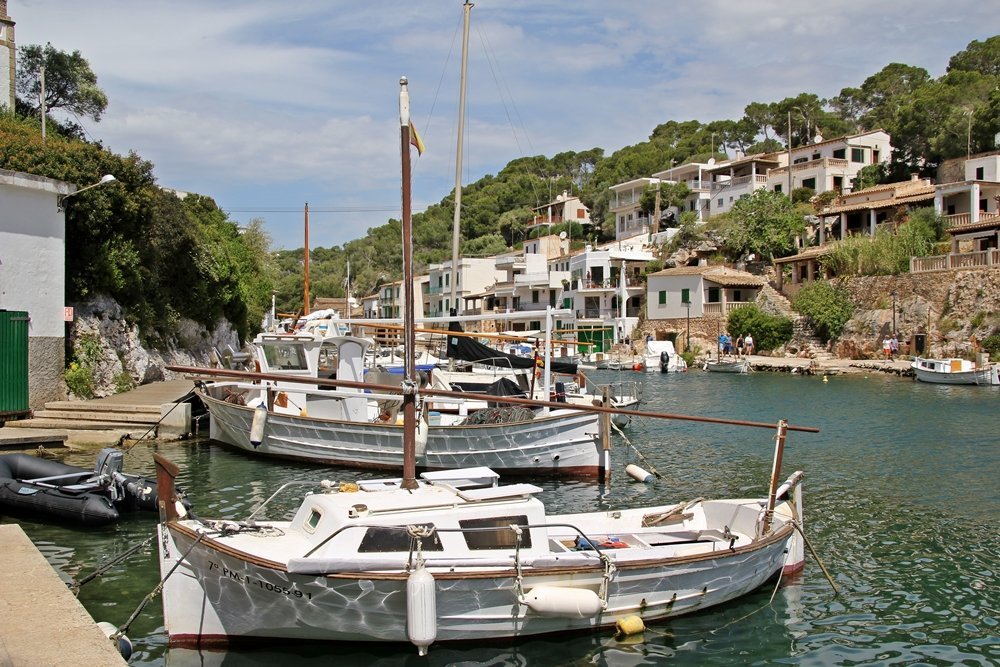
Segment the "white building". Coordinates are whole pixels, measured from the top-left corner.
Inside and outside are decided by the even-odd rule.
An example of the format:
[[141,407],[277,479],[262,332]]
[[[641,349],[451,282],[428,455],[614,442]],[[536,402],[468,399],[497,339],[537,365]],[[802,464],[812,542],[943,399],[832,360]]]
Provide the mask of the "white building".
[[688,163],[653,174],[653,178],[663,182],[676,183],[684,183],[688,187],[690,192],[681,210],[675,211],[678,222],[681,213],[692,212],[696,214],[698,221],[704,222],[710,216],[710,207],[712,182],[709,176],[708,171],[716,166],[714,162],[709,163]]
[[791,169],[788,168],[789,156],[786,151],[783,165],[767,171],[767,188],[775,191],[791,193],[798,188],[811,188],[816,194],[832,190],[841,195],[851,191],[853,180],[861,169],[870,165],[889,162],[891,155],[891,140],[889,134],[882,130],[873,131],[826,140],[818,136],[813,143],[792,148],[790,152]]
[[0,110],[4,109],[13,110],[15,106],[16,59],[16,47],[14,33],[15,22],[7,14],[7,0],[0,0]]
[[641,197],[647,187],[659,185],[659,180],[655,178],[641,178],[614,185],[609,188],[612,192],[608,205],[610,215],[615,221],[615,240],[622,240],[649,233],[652,222],[651,215],[643,213],[640,206]]
[[711,182],[711,196],[710,212],[713,216],[730,211],[737,200],[748,196],[758,189],[766,188],[768,184],[768,173],[786,163],[787,157],[784,152],[753,155],[720,163],[703,172]]
[[[27,312],[28,378],[0,378],[4,382],[27,382],[29,406],[34,409],[42,406],[46,401],[63,399],[64,344],[66,321],[73,318],[66,310],[65,291],[65,216],[57,205],[60,197],[75,189],[68,183],[18,172],[0,170],[0,306],[0,310]],[[0,348],[9,349],[10,341],[0,341]]]
[[941,177],[947,165],[943,164],[939,174],[939,183],[936,187],[934,198],[934,209],[944,217],[948,232],[952,239],[952,252],[958,252],[960,243],[967,242],[972,251],[1000,248],[1000,151],[961,159],[959,180],[945,182]]
[[503,273],[497,270],[495,258],[459,258],[454,300],[452,296],[452,260],[429,266],[429,278],[425,316],[430,317],[447,316],[452,308],[461,309],[455,304],[463,304],[466,297],[482,293],[489,287],[503,279]]
[[749,273],[717,265],[707,266],[689,266],[666,269],[650,274],[647,278],[647,311],[646,316],[648,320],[676,320],[709,316],[725,317],[734,309],[753,303],[765,282],[763,278]]

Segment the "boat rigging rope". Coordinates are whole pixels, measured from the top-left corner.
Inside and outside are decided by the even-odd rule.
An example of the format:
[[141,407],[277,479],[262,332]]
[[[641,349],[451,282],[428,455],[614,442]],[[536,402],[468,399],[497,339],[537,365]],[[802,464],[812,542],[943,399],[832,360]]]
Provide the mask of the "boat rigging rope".
[[650,472],[658,478],[663,480],[663,475],[656,470],[656,469],[633,444],[619,427],[611,421],[611,426],[631,449],[647,468],[648,467]]

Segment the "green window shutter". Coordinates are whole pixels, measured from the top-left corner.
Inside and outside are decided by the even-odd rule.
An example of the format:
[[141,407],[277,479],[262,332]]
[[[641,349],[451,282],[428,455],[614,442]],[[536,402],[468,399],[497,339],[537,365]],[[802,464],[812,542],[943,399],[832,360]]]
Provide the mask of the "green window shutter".
[[687,288],[683,288],[681,291],[681,302],[685,304],[690,303],[690,290]]
[[661,290],[658,294],[659,300],[659,305],[665,305],[667,300],[666,299],[666,292],[665,290]]

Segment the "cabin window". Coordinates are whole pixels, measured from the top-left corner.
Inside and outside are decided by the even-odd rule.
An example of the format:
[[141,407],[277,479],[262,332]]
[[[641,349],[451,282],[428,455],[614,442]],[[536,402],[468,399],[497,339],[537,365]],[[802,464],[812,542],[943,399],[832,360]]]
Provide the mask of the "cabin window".
[[[459,522],[469,550],[509,549],[517,546],[517,535],[509,526],[514,525],[525,526],[529,523],[525,515],[464,520]],[[521,534],[520,547],[525,548],[531,548],[531,538],[530,531],[524,529]]]
[[319,524],[322,517],[322,512],[315,508],[312,508],[309,515],[306,519],[303,526],[306,531],[310,533],[313,533]]
[[307,362],[304,350],[300,345],[283,343],[263,344],[263,350],[266,361],[270,370],[308,370]]
[[[369,527],[358,548],[358,553],[407,552],[411,551],[411,540],[406,526]],[[435,530],[429,538],[422,538],[421,545],[423,551],[443,551],[439,535]],[[434,529],[434,524],[418,524],[421,528]]]

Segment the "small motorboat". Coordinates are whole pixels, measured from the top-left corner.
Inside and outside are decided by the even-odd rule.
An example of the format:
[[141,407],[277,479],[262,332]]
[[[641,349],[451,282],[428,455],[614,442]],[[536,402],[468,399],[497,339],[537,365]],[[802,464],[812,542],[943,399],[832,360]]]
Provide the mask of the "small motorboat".
[[719,372],[745,374],[752,370],[750,364],[749,359],[744,358],[733,360],[709,360],[704,363],[703,370],[710,372]]
[[933,359],[916,357],[910,365],[918,381],[929,383],[946,384],[980,385],[991,386],[1000,385],[1000,366],[989,363],[988,357],[978,363],[964,359],[954,358]]
[[0,455],[0,513],[19,516],[41,518],[88,526],[106,525],[117,521],[122,513],[140,510],[153,512],[157,510],[156,483],[142,477],[122,473],[124,452],[106,447],[99,454],[95,468],[90,470],[22,453]]

